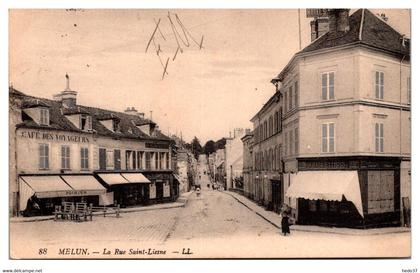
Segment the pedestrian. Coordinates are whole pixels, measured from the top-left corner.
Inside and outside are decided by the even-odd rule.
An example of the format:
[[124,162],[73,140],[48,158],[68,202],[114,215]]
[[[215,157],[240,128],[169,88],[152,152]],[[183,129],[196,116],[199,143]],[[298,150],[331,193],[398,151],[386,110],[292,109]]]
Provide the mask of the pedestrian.
[[287,213],[285,212],[283,212],[282,215],[281,226],[283,235],[286,236],[288,234],[290,234],[290,223],[289,221],[290,219]]

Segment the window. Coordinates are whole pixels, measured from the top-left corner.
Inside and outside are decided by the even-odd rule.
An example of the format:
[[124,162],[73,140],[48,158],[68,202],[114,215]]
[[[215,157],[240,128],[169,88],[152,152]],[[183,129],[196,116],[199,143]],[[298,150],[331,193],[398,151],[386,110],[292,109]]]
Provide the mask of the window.
[[170,162],[169,153],[166,153],[166,169],[171,169]]
[[375,98],[377,99],[381,99],[381,101],[384,97],[384,73],[380,71],[375,71]]
[[334,72],[329,72],[327,73],[323,73],[322,76],[322,100],[330,100],[334,99]]
[[143,169],[143,152],[139,151],[137,151],[137,164],[138,164],[137,168],[139,169]]
[[290,86],[289,88],[288,105],[288,109],[291,110],[293,109],[293,86]]
[[297,80],[294,84],[295,94],[294,101],[295,99],[294,106],[297,107],[298,107],[298,90],[299,92],[298,88],[298,84]]
[[276,111],[274,115],[274,122],[273,120],[274,124],[274,133],[277,133],[279,131],[278,128],[278,111]]
[[70,146],[66,145],[62,145],[64,146],[61,146],[61,169],[70,169]]
[[273,135],[273,118],[271,115],[269,118],[269,137]]
[[264,139],[268,138],[268,130],[267,121],[265,121],[264,124]]
[[83,130],[87,131],[92,130],[92,121],[91,116],[87,115],[81,115],[80,118],[80,129]]
[[281,107],[278,113],[278,131],[281,132],[282,130],[282,110]]
[[394,171],[389,170],[387,171],[368,171],[368,213],[375,213],[394,212],[394,207]]
[[154,164],[155,162],[154,166],[154,169],[159,169],[159,154],[160,153],[156,152],[154,154]]
[[287,89],[284,93],[284,108],[286,114],[288,110],[288,94]]
[[49,125],[49,110],[45,108],[41,108],[40,111],[40,125]]
[[84,170],[89,168],[89,162],[88,157],[89,159],[88,152],[89,154],[88,149],[89,148],[81,148],[80,152],[81,160],[81,169],[85,169]]
[[325,153],[329,152],[331,153],[335,152],[335,124],[333,123],[325,123],[327,124],[322,124],[322,152]]
[[293,153],[293,131],[290,131],[289,134],[289,152],[291,156]]
[[298,132],[298,128],[295,128],[294,131],[295,136],[294,137],[295,154],[298,154],[299,152],[299,143]]
[[49,169],[49,145],[47,144],[39,144],[39,169]]
[[106,150],[106,168],[109,169],[113,169],[114,167],[114,151],[112,150]]
[[151,153],[149,152],[145,152],[146,162],[146,169],[150,170],[151,168]]
[[288,148],[289,147],[288,144],[288,132],[285,132],[285,155],[286,157],[289,153]]
[[112,123],[113,127],[113,131],[116,132],[120,131],[119,130],[119,121],[114,119],[113,119]]
[[383,123],[375,123],[375,152],[380,152],[380,153],[384,152],[384,132]]
[[410,105],[411,103],[411,77],[408,77],[407,80],[407,100]]

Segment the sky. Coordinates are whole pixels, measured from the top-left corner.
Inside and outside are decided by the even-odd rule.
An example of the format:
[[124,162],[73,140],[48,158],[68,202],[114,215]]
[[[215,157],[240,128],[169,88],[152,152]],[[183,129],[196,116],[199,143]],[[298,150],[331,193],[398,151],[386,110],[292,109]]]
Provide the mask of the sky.
[[[304,9],[292,9],[222,10],[218,9],[196,10],[187,9],[177,10],[158,9],[64,10],[22,10],[12,9],[9,13],[9,82],[15,88],[29,95],[49,98],[65,89],[65,74],[69,73],[71,89],[78,92],[77,99],[78,104],[122,111],[128,107],[134,107],[157,122],[162,133],[182,135],[188,142],[196,135],[203,145],[209,139],[216,140],[226,136],[237,127],[252,128],[250,120],[276,90],[269,81],[277,75],[299,49],[299,11],[300,13],[302,48],[310,43],[310,19],[306,18]],[[410,10],[378,10],[372,9],[374,13],[385,13],[388,18],[388,23],[398,31],[410,37]],[[176,38],[171,27],[168,12],[174,26],[183,37],[180,21],[189,34],[188,42]],[[155,34],[155,43],[151,42],[146,53],[147,46],[159,20],[159,28]],[[162,77],[167,59],[167,74]],[[183,50],[177,52],[179,42]]]

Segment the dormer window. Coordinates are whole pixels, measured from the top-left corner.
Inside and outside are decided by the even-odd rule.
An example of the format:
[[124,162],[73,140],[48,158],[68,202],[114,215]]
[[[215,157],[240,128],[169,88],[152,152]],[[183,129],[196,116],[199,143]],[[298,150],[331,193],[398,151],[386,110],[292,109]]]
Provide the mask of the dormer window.
[[45,108],[40,108],[40,125],[47,125],[48,127],[49,123],[49,109]]
[[80,118],[80,129],[85,131],[89,131],[92,130],[92,120],[91,116],[87,115],[81,115]]
[[112,123],[113,127],[113,131],[116,132],[120,131],[119,130],[119,120],[114,119]]

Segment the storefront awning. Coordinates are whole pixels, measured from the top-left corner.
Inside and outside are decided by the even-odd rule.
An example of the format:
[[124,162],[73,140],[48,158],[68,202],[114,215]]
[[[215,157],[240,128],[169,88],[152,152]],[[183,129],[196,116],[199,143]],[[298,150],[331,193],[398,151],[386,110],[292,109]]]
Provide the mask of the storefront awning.
[[62,175],[61,178],[65,180],[65,182],[73,188],[75,192],[75,195],[81,196],[92,195],[100,195],[105,193],[106,189],[96,180],[94,176],[90,175]]
[[97,175],[106,183],[111,186],[112,185],[125,184],[129,184],[130,182],[126,179],[119,173],[101,173]]
[[57,174],[53,176],[21,176],[19,179],[19,194],[20,210],[26,210],[27,202],[30,197],[35,194],[39,198],[50,198],[66,196],[66,193],[74,190],[64,182]]
[[286,193],[286,197],[297,198],[301,198],[315,200],[338,201],[342,201],[343,197],[354,204],[360,215],[363,217],[363,212],[360,188],[357,171],[303,171],[298,173],[295,175],[291,175],[291,184]]
[[138,173],[121,173],[122,176],[131,183],[150,183],[152,182],[143,175],[144,174]]

